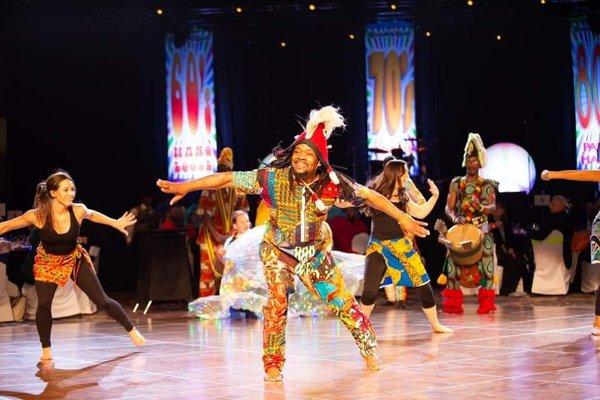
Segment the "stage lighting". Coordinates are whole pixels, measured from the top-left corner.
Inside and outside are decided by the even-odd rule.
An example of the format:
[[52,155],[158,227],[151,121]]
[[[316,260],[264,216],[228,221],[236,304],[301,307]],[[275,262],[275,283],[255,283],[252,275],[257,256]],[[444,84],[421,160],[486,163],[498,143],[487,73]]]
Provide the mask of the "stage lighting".
[[546,0],[540,0],[540,4],[545,5],[546,4]]
[[349,33],[348,38],[352,40],[355,39],[355,35],[354,34],[350,34]]
[[283,40],[280,44],[281,47],[286,47],[286,42],[284,41]]
[[391,4],[390,7],[392,10],[396,10],[397,8],[396,4]]
[[316,6],[313,4],[311,4],[310,3],[309,8],[311,11],[315,11],[316,10]]
[[502,36],[499,34],[496,35],[496,40],[498,40],[498,41],[502,39]]
[[238,13],[242,13],[243,9],[242,8],[238,6],[238,7],[235,8],[235,11]]
[[163,14],[163,10],[161,9],[157,9],[156,12],[157,15],[161,15]]
[[468,6],[472,6],[474,5],[474,1],[472,0],[468,0],[467,3]]
[[426,31],[425,34],[426,37],[430,37],[431,36],[431,32],[430,31]]
[[536,180],[536,169],[532,158],[525,149],[515,144],[503,142],[495,144],[487,148],[487,166],[481,170],[481,176],[487,179],[494,179],[500,183],[499,192],[530,192]]

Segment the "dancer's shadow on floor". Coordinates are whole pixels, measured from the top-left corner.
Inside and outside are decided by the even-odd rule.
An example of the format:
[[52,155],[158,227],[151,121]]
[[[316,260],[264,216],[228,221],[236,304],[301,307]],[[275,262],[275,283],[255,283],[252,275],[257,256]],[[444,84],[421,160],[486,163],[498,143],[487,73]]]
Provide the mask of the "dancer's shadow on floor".
[[570,367],[584,366],[590,364],[596,364],[598,356],[600,355],[600,340],[596,340],[589,334],[574,341],[564,342],[557,342],[534,348],[537,350],[559,350],[563,351],[565,355],[571,358],[571,363]]
[[438,359],[441,343],[451,338],[454,334],[447,334],[432,333],[428,334],[417,334],[396,339],[379,339],[378,344],[383,348],[388,347],[404,349],[417,347],[411,350],[411,353],[420,352],[424,354],[424,360],[429,361],[434,361]]
[[[112,370],[121,362],[133,355],[141,352],[137,351],[124,355],[115,357],[108,360],[79,369],[59,369],[51,367],[43,367],[38,370],[35,376],[47,384],[43,391],[37,394],[23,392],[0,390],[0,396],[9,396],[24,400],[43,399],[63,399],[69,396],[74,392],[83,390],[94,387],[94,396],[101,395],[102,391],[98,384],[101,379],[111,374]],[[68,380],[73,380],[77,382],[69,384]],[[88,379],[82,379],[85,375],[89,375]],[[85,393],[81,393],[81,398],[85,398]]]

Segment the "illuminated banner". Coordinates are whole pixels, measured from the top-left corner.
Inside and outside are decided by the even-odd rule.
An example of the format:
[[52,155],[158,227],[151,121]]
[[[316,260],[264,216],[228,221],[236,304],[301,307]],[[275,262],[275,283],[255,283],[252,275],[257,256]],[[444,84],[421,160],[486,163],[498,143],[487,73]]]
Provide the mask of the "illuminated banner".
[[168,130],[167,134],[168,152],[168,179],[173,180],[185,180],[199,178],[215,171],[216,167],[216,135],[214,103],[213,40],[212,34],[207,31],[194,31],[180,48],[175,46],[174,35],[167,35],[166,42],[167,102]]
[[575,101],[576,133],[576,146],[577,168],[587,170],[600,168],[599,156],[600,152],[600,35],[593,34],[588,24],[583,22],[576,22],[571,25],[572,52]]
[[[366,49],[367,83],[368,143],[371,159],[382,159],[391,153],[392,149],[401,148],[408,157],[414,157],[414,164],[410,173],[416,173],[418,168],[415,117],[414,56],[414,31],[412,25],[405,23],[379,23],[367,26],[365,37]],[[377,151],[377,149],[391,152],[387,154]]]

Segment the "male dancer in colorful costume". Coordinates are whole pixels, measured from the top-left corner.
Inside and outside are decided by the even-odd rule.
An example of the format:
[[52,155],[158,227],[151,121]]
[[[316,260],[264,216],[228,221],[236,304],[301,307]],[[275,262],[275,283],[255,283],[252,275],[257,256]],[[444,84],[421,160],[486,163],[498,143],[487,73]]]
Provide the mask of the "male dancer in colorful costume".
[[[200,247],[200,269],[199,298],[216,294],[217,288],[215,281],[220,277],[223,269],[217,254],[217,247],[221,244],[217,237],[228,237],[232,235],[231,215],[236,210],[249,211],[249,206],[245,194],[233,188],[225,188],[217,190],[209,190],[203,191],[200,197],[196,213],[202,218],[201,228],[196,241]],[[233,171],[233,150],[226,146],[221,152],[217,161],[217,172]]]
[[263,359],[266,381],[281,381],[285,356],[285,330],[287,319],[288,296],[294,291],[294,274],[298,276],[309,290],[324,301],[352,334],[369,369],[374,370],[381,368],[376,355],[376,338],[369,320],[360,310],[355,298],[345,287],[341,272],[336,266],[329,251],[331,239],[327,239],[323,233],[322,225],[326,219],[328,209],[335,204],[342,207],[352,205],[351,201],[366,201],[369,205],[386,213],[397,220],[406,233],[423,237],[429,233],[423,225],[398,209],[383,196],[356,183],[341,174],[337,174],[329,164],[326,140],[335,128],[345,126],[344,120],[336,108],[328,106],[318,110],[313,110],[305,129],[287,149],[277,147],[273,153],[276,158],[267,168],[244,172],[228,172],[214,174],[191,182],[175,183],[159,180],[157,184],[163,192],[175,194],[173,203],[192,190],[232,187],[260,194],[270,208],[270,218],[259,250],[270,295],[264,310],[263,343]]
[[[480,136],[475,133],[470,133],[465,148],[462,166],[467,168],[467,176],[455,177],[451,182],[445,210],[447,215],[454,224],[473,224],[483,231],[483,256],[477,263],[478,274],[474,278],[479,280],[480,289],[478,294],[479,306],[477,313],[482,314],[491,313],[496,310],[495,303],[495,293],[493,288],[494,270],[493,250],[494,242],[488,226],[488,216],[494,212],[497,186],[497,182],[479,177],[479,169],[486,165],[486,151]],[[463,295],[460,285],[460,271],[452,258],[447,255],[444,267],[447,277],[442,274],[437,282],[448,285],[442,292],[442,308],[445,313],[463,313]]]

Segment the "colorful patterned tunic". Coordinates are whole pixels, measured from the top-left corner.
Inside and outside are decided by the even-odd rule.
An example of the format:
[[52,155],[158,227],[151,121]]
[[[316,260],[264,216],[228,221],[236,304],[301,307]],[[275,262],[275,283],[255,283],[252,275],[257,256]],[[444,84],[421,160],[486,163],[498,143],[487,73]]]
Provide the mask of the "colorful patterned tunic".
[[467,223],[473,224],[481,229],[483,233],[483,255],[481,260],[477,264],[477,271],[480,273],[476,275],[477,282],[471,282],[473,277],[469,271],[473,272],[473,269],[463,268],[465,273],[461,275],[454,262],[448,255],[446,258],[445,269],[448,276],[448,287],[451,289],[459,289],[461,284],[466,287],[481,286],[487,289],[493,288],[494,263],[493,260],[493,250],[494,242],[489,230],[487,215],[482,212],[481,207],[490,204],[494,201],[497,188],[497,182],[479,177],[475,180],[469,180],[464,176],[462,177],[455,177],[450,184],[450,191],[456,193],[456,199],[454,213],[459,217],[464,217]]

